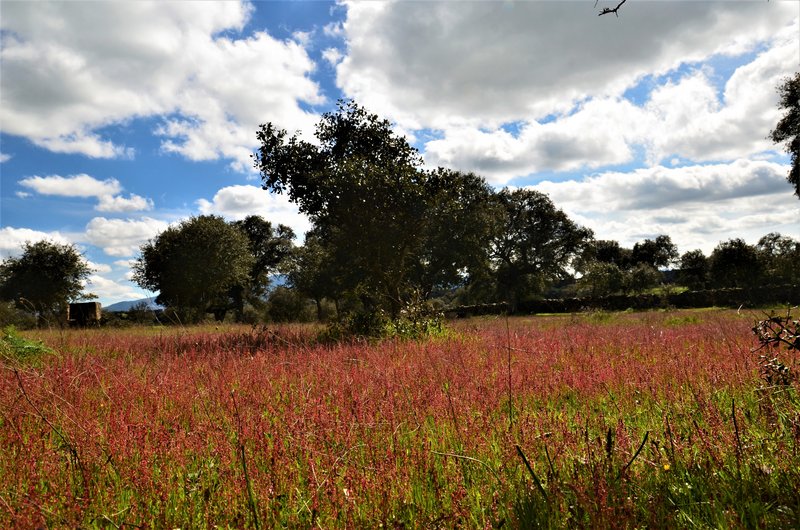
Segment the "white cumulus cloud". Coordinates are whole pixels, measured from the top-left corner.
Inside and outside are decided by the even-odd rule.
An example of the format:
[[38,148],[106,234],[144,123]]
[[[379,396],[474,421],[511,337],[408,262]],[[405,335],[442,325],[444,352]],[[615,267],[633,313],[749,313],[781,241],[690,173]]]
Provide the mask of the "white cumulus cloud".
[[658,166],[627,172],[608,172],[578,180],[558,182],[544,181],[532,187],[547,194],[558,207],[562,208],[577,221],[593,229],[598,239],[615,239],[626,245],[660,234],[669,234],[682,251],[701,248],[708,253],[717,242],[735,237],[745,237],[752,243],[768,232],[777,231],[793,237],[800,237],[800,205],[793,196],[791,187],[786,181],[788,166],[766,161],[739,160],[731,163],[673,167]]
[[106,212],[131,212],[152,210],[154,205],[152,200],[135,194],[131,194],[127,199],[122,196],[113,196],[107,195],[99,197],[99,202],[95,208],[97,211]]
[[512,179],[541,171],[566,171],[626,163],[633,158],[632,146],[642,132],[642,112],[629,102],[615,98],[589,100],[575,113],[562,119],[541,124],[536,122],[524,123],[519,127],[518,134],[514,135],[502,129],[486,130],[475,127],[455,127],[447,130],[442,138],[426,143],[425,157],[426,163],[433,166],[440,165],[478,173],[497,185],[505,184]]
[[[67,197],[96,197],[99,201],[94,210],[105,212],[113,212],[117,213],[152,210],[154,205],[152,200],[132,193],[127,199],[121,195],[117,195],[123,188],[117,179],[111,178],[102,181],[85,174],[64,177],[56,175],[43,177],[39,176],[28,177],[20,180],[19,184],[40,194]],[[30,194],[18,191],[17,195],[21,198],[27,198]]]
[[90,269],[95,273],[107,273],[111,272],[112,268],[110,265],[103,263],[98,263],[87,260],[85,260]]
[[134,300],[148,296],[144,291],[134,286],[127,280],[120,281],[114,280],[100,274],[92,274],[87,278],[86,287],[86,291],[96,295],[101,302],[113,303],[114,301],[129,300]]
[[283,224],[292,228],[300,239],[310,228],[310,223],[306,216],[299,213],[297,207],[288,201],[287,196],[270,193],[256,186],[236,185],[220,189],[211,200],[201,199],[197,201],[198,208],[202,214],[216,214],[232,219],[242,219],[249,215],[259,215],[274,224]]
[[241,33],[254,7],[246,1],[211,2],[195,1],[167,2],[145,1],[137,2],[13,2],[3,3],[0,91],[0,122],[5,133],[26,137],[38,145],[57,152],[80,153],[93,157],[132,157],[134,152],[128,146],[116,144],[104,135],[101,128],[143,117],[164,116],[164,123],[156,132],[164,137],[163,148],[197,161],[229,157],[239,169],[247,169],[255,140],[253,133],[260,122],[272,121],[286,127],[310,128],[317,118],[301,106],[324,102],[316,83],[309,77],[315,66],[300,43],[293,40],[281,41],[262,31],[243,37]]
[[503,123],[520,119],[533,120],[568,111],[575,103],[597,96],[618,96],[646,76],[664,74],[683,64],[692,64],[720,54],[741,54],[774,37],[798,16],[794,3],[698,2],[628,2],[621,18],[598,18],[592,5],[570,2],[372,2],[347,1],[347,19],[343,25],[348,55],[337,66],[337,82],[344,92],[376,112],[397,121],[402,127],[446,129],[458,125],[493,128]]
[[22,248],[25,242],[35,243],[42,240],[47,240],[62,244],[67,244],[72,243],[66,237],[57,231],[53,232],[44,232],[27,228],[4,227],[0,229],[0,259],[22,254]]
[[452,126],[444,130],[441,137],[425,143],[425,159],[430,166],[443,165],[479,173],[495,184],[505,184],[514,178],[544,171],[569,171],[598,168],[632,162],[639,148],[649,163],[656,164],[678,157],[695,161],[728,161],[776,149],[766,137],[778,119],[778,97],[774,88],[800,59],[799,27],[797,21],[774,37],[769,47],[735,70],[720,91],[716,85],[711,67],[692,70],[653,89],[642,105],[637,105],[621,96],[594,97],[577,105],[572,113],[540,123],[534,120],[521,119],[517,124],[517,134],[512,134],[503,129],[474,126]]
[[101,197],[118,193],[123,189],[118,180],[112,178],[101,181],[86,174],[80,174],[66,177],[55,175],[42,177],[38,176],[28,177],[20,180],[19,184],[43,195],[52,195],[68,197]]
[[104,217],[95,217],[86,225],[85,236],[86,240],[93,245],[101,247],[107,255],[117,257],[127,257],[134,256],[139,250],[140,246],[167,228],[169,223],[147,217],[140,219],[108,219]]
[[754,60],[736,69],[719,94],[711,78],[713,71],[699,70],[673,83],[668,83],[654,90],[644,108],[642,115],[642,137],[651,161],[659,162],[674,154],[697,161],[730,160],[776,148],[766,136],[779,120],[778,97],[775,87],[800,64],[800,27],[796,19],[794,24],[775,37],[770,48],[758,54]]

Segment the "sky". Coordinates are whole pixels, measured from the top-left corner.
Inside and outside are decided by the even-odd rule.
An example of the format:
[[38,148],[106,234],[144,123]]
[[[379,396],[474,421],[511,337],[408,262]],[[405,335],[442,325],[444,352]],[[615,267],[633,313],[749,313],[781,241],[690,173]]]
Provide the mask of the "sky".
[[284,196],[264,192],[252,163],[258,125],[268,121],[310,140],[321,115],[334,109],[338,98],[350,98],[387,120],[419,150],[427,166],[476,172],[496,187],[531,187],[543,192],[577,222],[592,229],[598,239],[615,239],[625,246],[662,234],[669,234],[681,253],[698,248],[709,254],[719,242],[740,237],[753,244],[770,231],[800,239],[800,203],[787,181],[789,156],[766,138],[780,117],[776,85],[800,69],[800,1],[689,1],[628,0],[615,15],[596,16],[604,8],[618,4],[604,0],[496,1],[280,1],[38,2],[1,0],[0,11],[0,259],[20,254],[23,243],[44,239],[77,245],[93,269],[86,288],[106,304],[153,295],[132,284],[130,267],[141,245],[169,226],[195,215],[216,214],[233,221],[255,213],[303,234],[310,224]]

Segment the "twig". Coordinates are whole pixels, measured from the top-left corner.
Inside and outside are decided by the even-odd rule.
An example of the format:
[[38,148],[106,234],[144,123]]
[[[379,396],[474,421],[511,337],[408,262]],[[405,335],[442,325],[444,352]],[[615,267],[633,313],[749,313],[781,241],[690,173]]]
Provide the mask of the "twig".
[[9,504],[1,494],[0,496],[0,500],[5,506],[8,511],[8,512],[12,517],[15,515],[15,511]]
[[548,500],[548,496],[541,482],[531,466],[520,446],[516,444],[516,449],[519,455],[523,461],[529,472],[533,478],[536,486],[539,491],[547,502]]
[[[614,8],[609,8],[607,7],[602,10],[598,15],[599,16],[605,15],[610,13],[614,13],[618,18],[618,12],[619,8],[628,0],[623,0]],[[596,8],[597,3],[596,1],[595,6]]]
[[739,476],[741,482],[741,467],[742,451],[742,447],[737,420],[736,418],[735,401],[736,400],[732,399],[732,403],[731,414],[733,422],[736,442],[737,471]]
[[555,477],[556,475],[551,457],[550,457],[547,445],[545,444],[544,449],[545,447],[545,452],[551,474],[551,476]]
[[431,453],[440,456],[451,457],[453,458],[466,460],[478,463],[482,465],[488,469],[499,483],[499,484],[503,484],[499,476],[493,468],[487,463],[476,458],[465,455],[435,451],[432,450]]
[[666,416],[667,433],[670,444],[670,448],[671,460],[674,465],[675,459],[675,450],[672,429],[669,420],[669,416]]
[[620,471],[618,476],[622,476],[626,471],[632,464],[638,456],[644,447],[649,436],[649,431],[646,431],[645,435],[639,447],[631,459]]
[[235,396],[235,392],[231,390],[231,396],[233,404],[235,417],[237,422],[237,443],[246,484],[249,508],[250,508],[256,530],[260,530],[260,527],[255,499],[252,487],[252,483],[249,474],[246,462],[246,457],[244,444],[242,440],[242,433],[241,418]]

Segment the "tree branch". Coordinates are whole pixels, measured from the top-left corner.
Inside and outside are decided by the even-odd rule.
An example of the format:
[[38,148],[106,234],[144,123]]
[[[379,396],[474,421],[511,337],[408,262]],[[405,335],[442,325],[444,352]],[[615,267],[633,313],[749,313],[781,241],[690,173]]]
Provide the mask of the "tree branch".
[[[621,2],[614,8],[609,8],[607,7],[602,10],[598,15],[599,16],[605,15],[610,13],[614,13],[618,18],[618,12],[619,8],[628,0],[621,0]],[[596,1],[595,8],[597,4],[597,2]]]

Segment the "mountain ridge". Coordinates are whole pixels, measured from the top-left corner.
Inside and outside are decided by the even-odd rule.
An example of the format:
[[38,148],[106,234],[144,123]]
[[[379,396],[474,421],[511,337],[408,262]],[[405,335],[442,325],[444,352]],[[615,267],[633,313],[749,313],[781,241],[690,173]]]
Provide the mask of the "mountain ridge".
[[135,306],[145,303],[148,309],[155,310],[164,308],[155,302],[156,298],[155,296],[141,299],[135,300],[123,301],[115,303],[103,308],[104,311],[109,312],[123,312],[131,310]]

